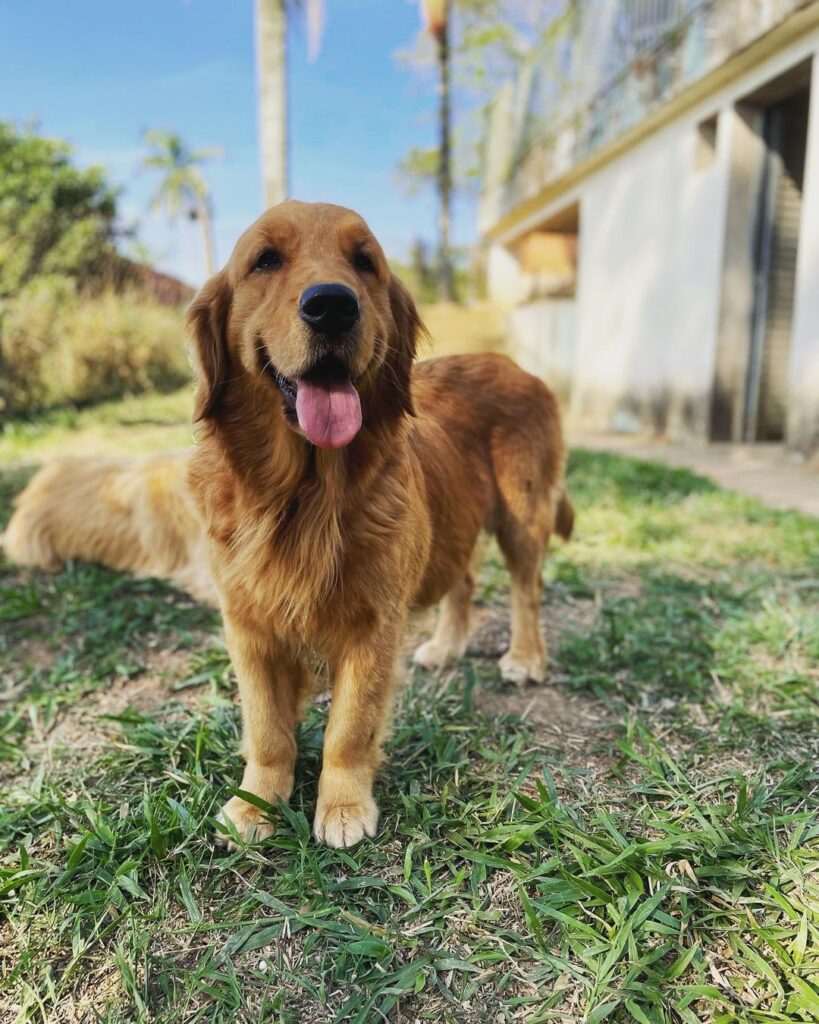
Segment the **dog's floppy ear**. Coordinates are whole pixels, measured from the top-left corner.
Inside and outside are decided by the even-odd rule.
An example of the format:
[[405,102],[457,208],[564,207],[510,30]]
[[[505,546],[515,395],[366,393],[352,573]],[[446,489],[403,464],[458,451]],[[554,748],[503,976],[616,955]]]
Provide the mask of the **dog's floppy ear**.
[[226,332],[232,294],[225,272],[221,271],[209,280],[197,294],[187,313],[187,322],[193,336],[197,386],[193,420],[197,422],[215,415],[228,380],[229,360]]
[[411,383],[412,364],[415,357],[419,337],[427,333],[410,293],[396,276],[392,274],[389,289],[389,297],[394,328],[385,362],[385,386],[390,390],[393,408],[398,412],[413,416],[415,415],[410,387]]

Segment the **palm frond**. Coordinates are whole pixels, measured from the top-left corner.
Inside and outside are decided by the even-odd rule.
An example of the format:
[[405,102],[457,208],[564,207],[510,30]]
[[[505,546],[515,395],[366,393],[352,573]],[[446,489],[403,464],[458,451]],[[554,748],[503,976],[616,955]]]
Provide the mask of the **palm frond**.
[[225,158],[225,151],[223,147],[219,146],[207,146],[192,150],[189,155],[192,163],[201,163],[210,160],[220,160]]
[[142,160],[141,166],[146,169],[160,172],[162,177],[148,205],[153,212],[164,210],[171,219],[194,210],[201,211],[210,209],[210,196],[208,184],[199,166],[208,160],[224,157],[224,152],[221,147],[211,146],[191,149],[178,133],[162,128],[154,128],[143,132],[143,139],[151,149]]

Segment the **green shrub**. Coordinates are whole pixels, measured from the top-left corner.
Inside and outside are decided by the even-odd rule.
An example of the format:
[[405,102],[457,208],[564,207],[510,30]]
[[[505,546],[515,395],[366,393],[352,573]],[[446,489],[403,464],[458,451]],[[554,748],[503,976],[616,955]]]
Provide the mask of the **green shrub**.
[[165,390],[179,386],[191,377],[185,349],[185,332],[183,310],[160,305],[138,294],[106,291],[96,295],[79,294],[68,277],[37,277],[24,287],[15,300],[6,300],[0,312],[0,415],[26,415],[57,406],[84,405],[152,389]]

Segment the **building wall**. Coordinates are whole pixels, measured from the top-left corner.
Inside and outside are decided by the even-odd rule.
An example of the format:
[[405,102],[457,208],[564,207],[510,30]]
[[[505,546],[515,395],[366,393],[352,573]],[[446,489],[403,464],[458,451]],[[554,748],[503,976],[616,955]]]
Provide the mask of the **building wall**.
[[[574,201],[580,203],[580,233],[574,352],[567,354],[565,322],[558,329],[550,303],[524,305],[510,317],[511,332],[525,361],[535,370],[540,364],[547,379],[561,367],[572,366],[569,420],[585,429],[651,430],[677,438],[708,440],[720,327],[728,313],[741,322],[742,288],[748,288],[733,276],[731,247],[749,243],[735,237],[728,197],[736,192],[736,157],[747,129],[734,105],[745,96],[819,50],[819,32],[814,31],[770,56],[743,76],[554,198],[493,245],[488,263],[490,294],[511,305],[523,295],[508,249],[521,234],[539,227]],[[787,434],[790,443],[807,451],[819,441],[819,63],[814,70],[791,355],[792,402]],[[698,125],[716,113],[719,122],[714,158],[706,167],[698,157]],[[536,346],[542,346],[545,358],[537,360]]]
[[709,167],[695,168],[696,118],[670,125],[588,181],[583,191],[581,219],[578,334],[571,416],[593,428],[648,429],[672,434],[705,434],[718,321],[730,121],[720,115],[715,156]]
[[524,369],[546,380],[565,406],[569,403],[575,370],[577,326],[577,308],[574,298],[552,298],[536,300],[519,307],[510,312],[508,326],[510,344],[517,360]]

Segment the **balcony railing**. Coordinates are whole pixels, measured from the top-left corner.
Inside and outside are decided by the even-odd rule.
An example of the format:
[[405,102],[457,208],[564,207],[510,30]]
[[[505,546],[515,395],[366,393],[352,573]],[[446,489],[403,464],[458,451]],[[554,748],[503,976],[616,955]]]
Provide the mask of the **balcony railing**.
[[516,81],[507,82],[488,110],[484,163],[484,188],[480,210],[481,229],[487,231],[520,205],[568,173],[574,166],[639,123],[645,117],[779,24],[796,11],[818,0],[579,0],[562,15],[554,30],[522,68]]

